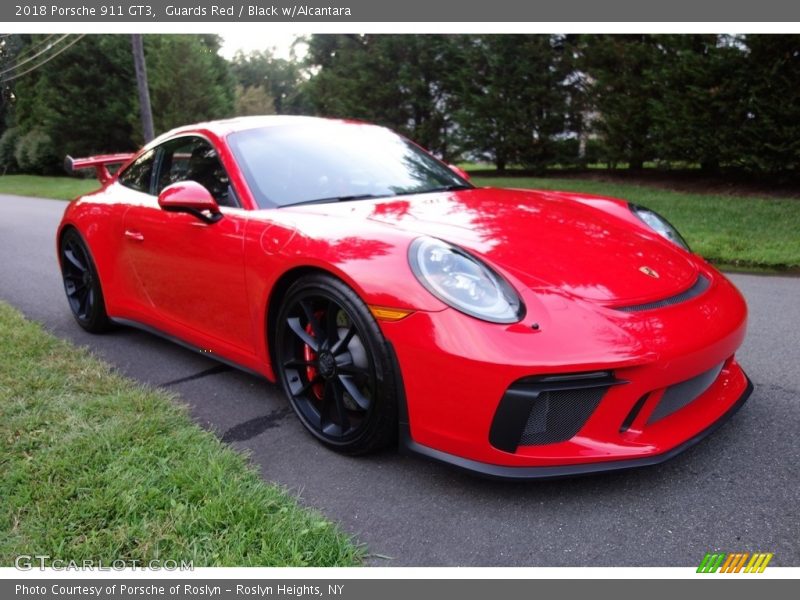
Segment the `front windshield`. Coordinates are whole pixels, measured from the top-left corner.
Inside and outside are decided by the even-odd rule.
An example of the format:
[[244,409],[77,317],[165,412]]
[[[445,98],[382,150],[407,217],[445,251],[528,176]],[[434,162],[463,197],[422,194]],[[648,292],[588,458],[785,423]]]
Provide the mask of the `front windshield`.
[[320,122],[270,126],[237,132],[228,136],[229,145],[260,207],[264,208],[297,204],[412,194],[472,186],[444,165],[409,141],[385,129],[376,126],[324,121]]

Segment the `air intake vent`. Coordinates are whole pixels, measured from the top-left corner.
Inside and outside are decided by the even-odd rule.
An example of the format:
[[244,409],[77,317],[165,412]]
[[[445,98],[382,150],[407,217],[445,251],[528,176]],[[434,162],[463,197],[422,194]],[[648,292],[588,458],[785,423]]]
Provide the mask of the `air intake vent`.
[[614,308],[626,312],[636,312],[652,310],[678,304],[687,301],[700,295],[706,291],[710,285],[710,280],[705,276],[701,274],[693,285],[688,289],[676,295],[660,300],[648,303],[626,306],[620,306]]
[[568,440],[576,434],[596,408],[607,389],[606,387],[585,389],[550,391],[542,392],[533,403],[525,428],[518,445],[535,445],[548,444]]
[[687,405],[706,391],[718,377],[723,367],[723,362],[719,365],[693,378],[671,386],[667,388],[648,420],[648,426],[668,416]]
[[516,452],[518,446],[541,445],[565,441],[576,435],[596,408],[609,387],[626,382],[617,379],[608,371],[527,378],[522,379],[511,385],[504,395],[495,414],[490,431],[490,442],[494,447],[509,452]]

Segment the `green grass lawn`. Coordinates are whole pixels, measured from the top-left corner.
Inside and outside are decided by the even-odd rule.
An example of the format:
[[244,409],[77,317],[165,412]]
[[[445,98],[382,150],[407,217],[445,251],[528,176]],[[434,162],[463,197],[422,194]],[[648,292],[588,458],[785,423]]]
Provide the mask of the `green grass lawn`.
[[69,200],[99,188],[99,182],[93,178],[88,179],[64,176],[50,177],[30,175],[2,175],[0,179],[0,194],[6,194],[65,200]]
[[44,554],[64,560],[162,560],[194,561],[194,566],[346,566],[360,564],[364,551],[319,514],[299,506],[285,491],[264,482],[246,459],[191,422],[187,414],[168,394],[144,387],[111,372],[110,367],[84,351],[57,339],[4,303],[0,303],[0,478],[0,566],[11,566],[18,554]]
[[800,199],[779,199],[686,193],[629,184],[573,179],[515,177],[503,178],[476,178],[472,182],[484,186],[563,190],[595,194],[625,199],[653,209],[665,216],[683,235],[694,251],[722,266],[745,268],[751,267],[782,270],[788,269],[795,270],[800,269]]

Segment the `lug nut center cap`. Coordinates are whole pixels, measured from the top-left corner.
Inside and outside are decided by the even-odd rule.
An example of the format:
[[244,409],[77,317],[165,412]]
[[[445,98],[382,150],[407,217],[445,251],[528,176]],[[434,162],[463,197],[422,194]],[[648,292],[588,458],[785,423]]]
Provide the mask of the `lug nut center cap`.
[[325,352],[320,354],[318,359],[320,375],[325,378],[329,378],[336,374],[336,364],[334,356],[330,352]]

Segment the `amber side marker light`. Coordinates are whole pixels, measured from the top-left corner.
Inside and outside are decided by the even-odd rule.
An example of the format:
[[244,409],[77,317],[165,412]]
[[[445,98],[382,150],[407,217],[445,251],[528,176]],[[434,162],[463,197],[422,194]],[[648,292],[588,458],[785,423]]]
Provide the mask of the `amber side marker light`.
[[414,311],[409,310],[385,307],[379,306],[369,305],[369,309],[374,317],[377,319],[385,321],[398,321],[404,318]]

